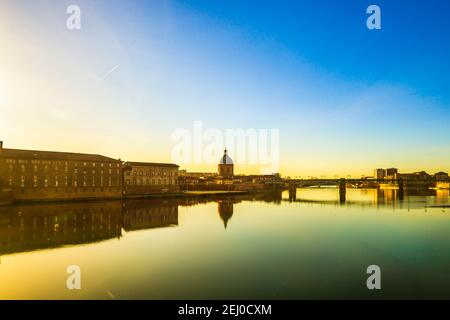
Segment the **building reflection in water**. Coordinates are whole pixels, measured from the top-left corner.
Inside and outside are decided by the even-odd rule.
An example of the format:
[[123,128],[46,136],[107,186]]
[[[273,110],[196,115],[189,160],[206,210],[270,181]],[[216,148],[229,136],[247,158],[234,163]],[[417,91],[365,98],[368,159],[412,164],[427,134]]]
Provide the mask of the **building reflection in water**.
[[164,227],[178,224],[178,205],[176,201],[156,200],[128,201],[114,201],[63,203],[55,203],[19,205],[0,207],[0,255],[79,244],[93,243],[109,239],[122,237],[122,229],[129,231],[143,229]]
[[217,200],[218,208],[218,213],[223,222],[225,230],[227,228],[229,221],[233,215],[234,205],[243,201],[261,201],[273,203],[277,204],[281,204],[282,198],[282,192],[278,190],[278,191],[259,193],[248,195],[240,195],[231,197],[227,197],[222,199]]
[[393,189],[373,189],[373,202],[374,206],[379,207],[379,206],[397,208],[423,208],[423,206],[432,206],[447,205],[449,202],[449,190],[423,189],[407,189],[403,190]]
[[21,205],[16,206],[0,207],[0,255],[19,252],[77,244],[95,242],[121,236],[122,216],[122,203],[117,201],[109,202],[57,203],[51,204]]
[[144,229],[165,227],[178,225],[178,205],[176,200],[170,199],[152,199],[150,200],[137,200],[125,201],[124,206],[123,227],[125,231],[128,231]]
[[448,205],[450,202],[450,190],[448,189],[439,189],[434,191],[436,191],[436,204],[439,205]]
[[193,206],[198,204],[217,201],[219,206],[218,211],[225,227],[233,214],[233,205],[244,200],[249,201],[263,201],[281,203],[281,192],[275,193],[248,195],[241,195],[233,197],[191,198],[166,198],[130,200],[75,202],[68,202],[29,204],[6,206],[0,206],[0,255],[44,249],[55,248],[63,246],[92,243],[115,238],[120,238],[123,230],[128,231],[175,226],[178,226],[178,206]]
[[[288,200],[282,198],[282,191],[266,193],[260,193],[244,195],[207,197],[190,197],[140,200],[58,203],[33,204],[8,206],[0,206],[0,255],[79,244],[93,243],[122,236],[122,230],[129,231],[145,229],[178,226],[178,206],[194,206],[201,203],[216,202],[218,214],[225,228],[229,227],[231,219],[235,213],[234,205],[244,201],[261,201],[279,205],[284,201],[316,203],[323,205],[335,205],[337,201],[321,200],[303,200],[297,196],[295,200],[290,196]],[[428,206],[448,206],[450,202],[449,190],[406,190],[403,201],[397,189],[370,189],[359,191],[366,200],[347,200],[346,205],[351,206],[382,206],[396,208],[421,208]]]
[[227,200],[220,200],[216,203],[218,203],[218,212],[223,222],[225,230],[227,228],[228,220],[232,218],[233,213],[233,209],[234,203],[238,203],[237,202],[230,199],[225,199]]

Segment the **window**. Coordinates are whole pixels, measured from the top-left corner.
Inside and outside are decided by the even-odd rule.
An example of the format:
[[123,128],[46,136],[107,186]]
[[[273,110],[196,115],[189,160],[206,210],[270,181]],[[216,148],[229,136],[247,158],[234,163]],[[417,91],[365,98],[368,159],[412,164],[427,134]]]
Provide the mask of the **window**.
[[21,177],[21,187],[24,188],[25,186],[25,179],[23,175]]
[[13,186],[13,178],[11,174],[9,177],[8,183],[9,181],[9,186]]
[[33,177],[33,185],[34,187],[38,187],[38,178],[35,174]]
[[48,187],[48,178],[49,177],[45,176],[44,181],[44,187]]

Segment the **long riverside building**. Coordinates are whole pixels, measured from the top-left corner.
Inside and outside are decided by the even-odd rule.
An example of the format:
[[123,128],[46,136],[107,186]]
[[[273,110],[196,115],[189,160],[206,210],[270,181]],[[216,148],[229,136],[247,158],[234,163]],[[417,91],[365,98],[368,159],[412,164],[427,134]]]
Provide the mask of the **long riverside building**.
[[3,148],[3,142],[0,141],[0,202],[5,202],[8,196],[15,201],[38,200],[75,200],[113,198],[118,198],[122,196],[122,161],[100,155],[62,152],[10,149]]
[[179,166],[175,164],[140,162],[125,162],[123,166],[124,184],[124,196],[136,196],[157,193],[176,193],[180,190],[178,182]]

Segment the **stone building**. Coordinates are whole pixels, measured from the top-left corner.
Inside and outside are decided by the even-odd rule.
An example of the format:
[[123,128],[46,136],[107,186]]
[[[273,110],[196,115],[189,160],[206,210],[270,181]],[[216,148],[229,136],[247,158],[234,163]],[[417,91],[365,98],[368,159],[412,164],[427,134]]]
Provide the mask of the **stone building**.
[[234,175],[234,165],[232,159],[228,156],[226,148],[224,151],[224,155],[221,157],[219,162],[218,167],[219,178],[226,179],[233,179]]
[[158,193],[175,193],[179,192],[178,175],[179,166],[174,164],[160,163],[136,162],[125,162],[123,166],[124,180],[124,196],[142,195]]
[[15,201],[26,200],[62,200],[102,198],[117,198],[122,196],[122,161],[100,155],[62,152],[12,149],[2,148],[4,143],[0,142],[0,186],[3,191],[9,191]]

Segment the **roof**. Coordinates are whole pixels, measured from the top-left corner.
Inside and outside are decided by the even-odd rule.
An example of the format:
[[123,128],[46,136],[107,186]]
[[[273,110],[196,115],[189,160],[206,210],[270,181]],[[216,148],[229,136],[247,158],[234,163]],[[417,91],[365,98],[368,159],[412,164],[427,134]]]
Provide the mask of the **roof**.
[[162,163],[144,162],[136,162],[128,161],[124,163],[124,166],[145,166],[164,167],[171,167],[178,168],[179,166],[175,164],[167,163]]
[[226,148],[224,151],[224,155],[220,158],[220,160],[219,164],[233,164],[233,163],[232,159],[228,156]]
[[5,148],[0,150],[0,158],[32,159],[43,160],[49,160],[66,161],[70,160],[75,161],[96,161],[103,162],[101,161],[116,162],[121,162],[123,161],[96,154],[71,153],[69,152],[44,151],[36,150],[7,149]]

